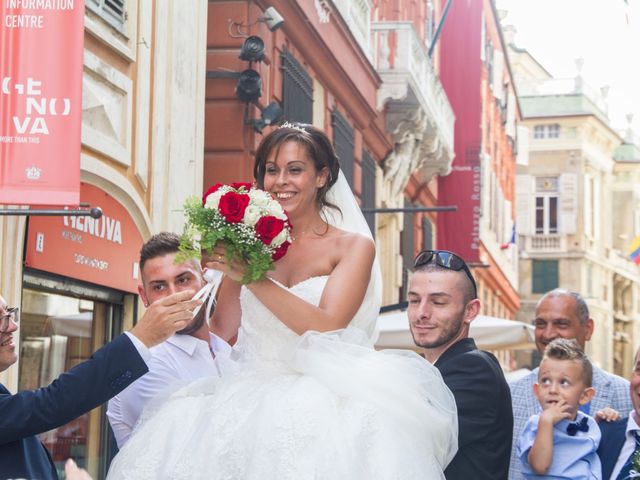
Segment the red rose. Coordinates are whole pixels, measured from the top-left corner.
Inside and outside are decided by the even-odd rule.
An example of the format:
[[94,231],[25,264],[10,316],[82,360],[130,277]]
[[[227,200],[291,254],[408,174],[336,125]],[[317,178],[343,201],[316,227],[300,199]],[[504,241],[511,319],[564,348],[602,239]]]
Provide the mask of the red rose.
[[241,188],[244,188],[247,192],[251,189],[252,185],[251,183],[243,182],[235,182],[230,184],[231,188],[238,190]]
[[230,223],[238,223],[242,221],[246,209],[250,201],[248,194],[241,194],[233,192],[229,192],[221,196],[218,208],[223,217]]
[[282,220],[273,216],[264,216],[257,221],[255,228],[258,238],[266,245],[270,245],[272,241],[283,229],[285,224],[284,220]]
[[203,205],[205,205],[207,197],[218,190],[224,185],[220,183],[216,183],[208,189],[204,195],[203,194],[202,201]]
[[290,242],[286,241],[279,247],[278,247],[272,255],[272,259],[274,262],[278,260],[284,256],[287,252],[288,249],[290,245]]

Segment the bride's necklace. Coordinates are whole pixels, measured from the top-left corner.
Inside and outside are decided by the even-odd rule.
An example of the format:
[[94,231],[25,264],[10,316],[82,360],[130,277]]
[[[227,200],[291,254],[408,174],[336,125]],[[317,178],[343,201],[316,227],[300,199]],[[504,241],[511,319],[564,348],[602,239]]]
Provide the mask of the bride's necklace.
[[308,225],[303,229],[297,232],[294,232],[293,237],[294,240],[304,238],[308,238],[320,236],[328,231],[329,226],[326,222],[322,221],[320,225]]

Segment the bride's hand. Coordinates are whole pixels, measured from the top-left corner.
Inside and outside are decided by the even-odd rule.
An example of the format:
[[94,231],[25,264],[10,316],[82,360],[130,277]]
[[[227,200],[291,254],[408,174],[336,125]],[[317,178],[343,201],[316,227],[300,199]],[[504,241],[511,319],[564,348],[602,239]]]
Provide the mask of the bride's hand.
[[220,271],[232,280],[240,282],[245,275],[246,265],[243,261],[235,260],[233,262],[229,262],[226,252],[226,247],[222,244],[218,243],[214,248],[205,264],[206,268],[214,269]]

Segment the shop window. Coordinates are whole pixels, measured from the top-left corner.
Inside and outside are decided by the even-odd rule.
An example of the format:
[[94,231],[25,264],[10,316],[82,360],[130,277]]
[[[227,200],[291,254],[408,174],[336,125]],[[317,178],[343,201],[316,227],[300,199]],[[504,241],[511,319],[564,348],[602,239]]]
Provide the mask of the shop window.
[[[122,312],[123,296],[117,292],[101,291],[97,297],[79,295],[83,287],[73,288],[68,280],[42,279],[26,274],[22,296],[20,331],[20,356],[18,390],[35,389],[48,385],[61,374],[89,358],[93,352],[122,330]],[[62,479],[65,461],[72,457],[95,478],[104,478],[108,465],[106,433],[104,420],[105,414],[103,407],[99,407],[59,427],[38,436],[50,452],[59,474]]]
[[313,81],[311,77],[307,72],[302,64],[296,60],[294,56],[285,48],[281,56],[281,68],[283,72],[283,97],[284,119],[291,122],[298,122],[311,124],[313,120]]
[[[375,162],[369,153],[363,150],[362,161],[362,208],[375,208],[376,166]],[[376,217],[375,213],[365,213],[364,215],[375,240],[376,230]]]
[[119,30],[123,30],[127,19],[126,4],[126,0],[87,0],[86,5],[89,9],[97,14],[108,23]]
[[532,260],[532,293],[545,293],[559,287],[559,260]]
[[353,129],[344,116],[339,111],[335,110],[332,113],[332,125],[334,136],[334,147],[339,160],[341,169],[348,183],[353,186],[354,164],[354,133]]

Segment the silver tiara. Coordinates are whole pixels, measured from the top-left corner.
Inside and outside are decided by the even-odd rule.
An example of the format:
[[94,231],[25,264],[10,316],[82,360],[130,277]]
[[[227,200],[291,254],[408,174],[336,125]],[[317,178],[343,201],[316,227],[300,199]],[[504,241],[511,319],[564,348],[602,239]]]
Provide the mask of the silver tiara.
[[299,126],[294,124],[287,121],[285,122],[278,127],[281,128],[286,128],[293,129],[299,131],[303,133],[307,133],[305,129]]

